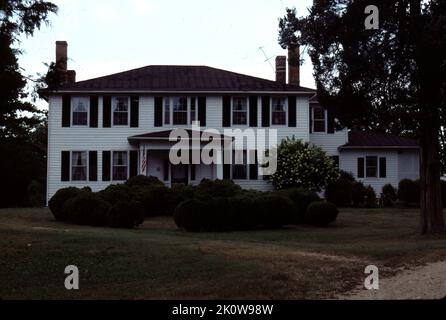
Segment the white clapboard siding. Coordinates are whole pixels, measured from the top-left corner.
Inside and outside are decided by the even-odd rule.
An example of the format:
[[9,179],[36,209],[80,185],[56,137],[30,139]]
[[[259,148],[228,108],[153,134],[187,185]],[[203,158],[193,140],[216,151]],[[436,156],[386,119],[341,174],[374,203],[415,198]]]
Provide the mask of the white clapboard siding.
[[343,129],[345,130],[337,131],[333,134],[321,133],[310,133],[310,141],[311,143],[322,147],[323,150],[327,152],[330,156],[334,156],[339,155],[339,149],[338,151],[339,146],[345,145],[348,141],[348,129]]
[[[378,197],[381,194],[383,185],[391,184],[395,187],[398,187],[399,180],[398,169],[398,150],[375,150],[371,149],[369,150],[343,150],[340,155],[340,161],[339,165],[342,170],[353,173],[355,179],[373,187]],[[357,165],[357,160],[360,156],[364,158],[368,156],[386,157],[387,167],[387,178],[358,178]]]

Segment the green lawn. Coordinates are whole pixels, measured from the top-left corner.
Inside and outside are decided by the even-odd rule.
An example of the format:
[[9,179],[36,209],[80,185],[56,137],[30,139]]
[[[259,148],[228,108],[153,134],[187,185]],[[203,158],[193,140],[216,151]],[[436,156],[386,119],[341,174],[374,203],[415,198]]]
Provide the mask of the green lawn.
[[[422,237],[417,234],[418,212],[412,209],[379,209],[363,210],[343,209],[336,224],[328,228],[292,227],[274,231],[266,231],[198,234],[178,231],[170,218],[159,218],[147,220],[141,228],[133,230],[121,230],[75,226],[55,222],[47,209],[0,209],[0,299],[28,298],[37,299],[78,298],[109,299],[223,299],[248,298],[263,299],[332,298],[363,283],[363,272],[366,265],[373,264],[379,266],[382,276],[392,275],[400,268],[443,259],[446,255],[446,237]],[[68,291],[64,289],[65,266],[73,264],[79,267],[80,275],[80,291]]]

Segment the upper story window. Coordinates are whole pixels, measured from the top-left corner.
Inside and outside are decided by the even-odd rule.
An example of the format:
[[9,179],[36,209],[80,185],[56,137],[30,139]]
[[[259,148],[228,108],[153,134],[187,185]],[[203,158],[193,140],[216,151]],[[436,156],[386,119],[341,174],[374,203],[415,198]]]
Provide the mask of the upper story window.
[[112,172],[114,181],[124,181],[128,179],[128,155],[127,151],[116,151],[114,152],[113,153],[113,167]]
[[286,99],[284,98],[272,98],[271,119],[272,125],[286,125],[287,123],[287,110]]
[[88,124],[89,99],[86,97],[74,97],[72,101],[72,125],[75,126],[87,126]]
[[233,98],[232,111],[232,124],[235,125],[247,125],[248,116],[248,112],[247,103],[248,99],[245,97],[235,97]]
[[313,112],[313,132],[320,132],[325,133],[326,131],[326,112],[324,108],[322,107],[316,107],[312,108]]
[[163,121],[164,125],[185,125],[192,124],[197,118],[197,97],[164,97],[163,117]]
[[129,115],[129,97],[115,97],[113,101],[113,125],[116,126],[126,126],[128,125]]
[[187,125],[188,123],[188,101],[187,97],[174,97],[173,100],[173,125]]
[[87,152],[83,151],[73,151],[72,153],[71,166],[71,180],[74,181],[86,181],[87,179]]

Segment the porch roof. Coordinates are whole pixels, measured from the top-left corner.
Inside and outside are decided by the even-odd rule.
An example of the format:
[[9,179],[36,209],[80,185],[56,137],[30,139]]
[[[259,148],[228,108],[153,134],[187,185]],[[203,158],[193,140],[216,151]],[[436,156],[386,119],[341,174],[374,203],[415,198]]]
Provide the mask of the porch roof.
[[[159,141],[168,142],[171,134],[174,129],[169,130],[161,131],[147,133],[128,137],[129,144],[136,144],[140,142],[147,141]],[[200,131],[189,129],[183,129],[188,133],[189,140],[193,140],[194,135],[198,135],[200,140],[202,135],[205,131]],[[224,134],[219,134],[219,138],[223,141],[232,141],[233,137],[222,135]],[[175,141],[170,141],[173,142]]]

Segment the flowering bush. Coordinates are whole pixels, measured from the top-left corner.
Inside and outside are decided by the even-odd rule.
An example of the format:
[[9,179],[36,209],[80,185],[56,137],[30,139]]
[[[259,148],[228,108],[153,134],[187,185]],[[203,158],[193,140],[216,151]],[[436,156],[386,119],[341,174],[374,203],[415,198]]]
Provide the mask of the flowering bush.
[[295,187],[300,187],[306,190],[319,192],[329,184],[335,181],[339,178],[339,172],[334,162],[320,147],[298,140],[293,137],[292,139],[288,138],[282,141],[277,150],[277,171],[270,177],[276,189],[280,190]]

